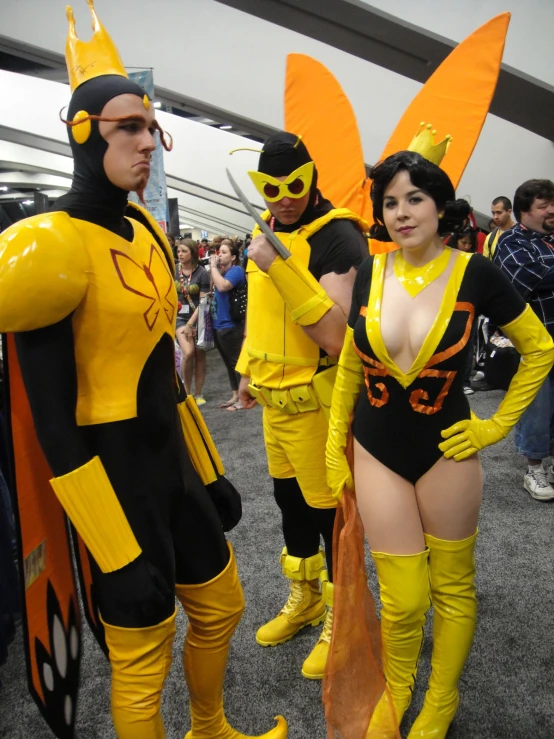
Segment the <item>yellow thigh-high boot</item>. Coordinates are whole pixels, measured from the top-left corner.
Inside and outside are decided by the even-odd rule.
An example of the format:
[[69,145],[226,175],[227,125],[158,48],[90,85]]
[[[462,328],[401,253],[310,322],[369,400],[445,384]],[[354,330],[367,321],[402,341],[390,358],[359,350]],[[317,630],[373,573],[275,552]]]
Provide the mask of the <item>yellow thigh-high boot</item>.
[[432,671],[423,707],[409,734],[409,739],[444,739],[458,707],[459,699],[457,685],[472,644],[475,629],[477,605],[474,582],[475,571],[474,552],[477,533],[468,538],[458,541],[441,540],[425,534],[426,542],[430,550],[431,596],[434,609]]
[[[223,686],[230,640],[241,618],[244,607],[244,600],[231,545],[229,562],[225,569],[211,581],[200,585],[176,585],[176,593],[189,619],[189,625],[185,641],[183,657],[185,674],[190,696],[192,729],[186,735],[185,739],[248,739],[244,735],[233,729],[226,721],[223,705]],[[262,739],[286,739],[288,732],[285,718],[277,717],[278,724],[270,731],[262,735]]]
[[103,622],[112,671],[111,699],[112,717],[118,739],[165,739],[165,733],[160,711],[162,689],[171,665],[173,639],[175,634],[175,613],[170,617],[156,626],[137,629],[116,627]]
[[[381,629],[384,671],[387,685],[393,703],[398,725],[410,703],[422,644],[426,613],[430,606],[429,550],[412,555],[394,555],[372,551],[379,581],[381,605]],[[392,718],[388,695],[384,694],[374,712],[366,735],[367,739],[387,739],[398,736]]]

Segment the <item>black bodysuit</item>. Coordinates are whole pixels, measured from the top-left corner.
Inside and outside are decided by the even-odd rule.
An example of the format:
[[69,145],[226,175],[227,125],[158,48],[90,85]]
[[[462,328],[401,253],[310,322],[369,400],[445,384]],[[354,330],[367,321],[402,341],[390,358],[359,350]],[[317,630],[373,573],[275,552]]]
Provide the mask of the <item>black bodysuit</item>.
[[457,260],[449,279],[437,318],[409,372],[402,373],[388,355],[381,336],[379,307],[387,255],[372,256],[359,268],[355,283],[349,323],[354,332],[355,348],[363,363],[366,392],[362,391],[356,405],[352,429],[354,438],[372,455],[390,469],[414,484],[443,456],[437,445],[442,441],[441,432],[460,420],[470,418],[469,402],[463,391],[463,372],[471,346],[470,337],[472,326],[478,315],[486,315],[495,325],[506,326],[525,310],[525,302],[502,273],[488,260],[481,256],[453,252],[451,257]]

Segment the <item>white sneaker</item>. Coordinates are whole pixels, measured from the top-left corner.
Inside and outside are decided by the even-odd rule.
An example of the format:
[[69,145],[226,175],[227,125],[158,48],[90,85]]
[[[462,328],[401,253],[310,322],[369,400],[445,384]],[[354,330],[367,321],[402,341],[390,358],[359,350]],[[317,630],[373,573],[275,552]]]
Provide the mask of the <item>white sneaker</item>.
[[553,484],[554,482],[554,465],[547,465],[546,467],[547,477],[548,483]]
[[524,487],[533,498],[539,500],[550,500],[554,499],[554,489],[549,483],[547,477],[547,473],[542,466],[530,468],[524,478]]
[[475,391],[469,386],[464,386],[463,391],[465,395],[470,395],[475,393]]

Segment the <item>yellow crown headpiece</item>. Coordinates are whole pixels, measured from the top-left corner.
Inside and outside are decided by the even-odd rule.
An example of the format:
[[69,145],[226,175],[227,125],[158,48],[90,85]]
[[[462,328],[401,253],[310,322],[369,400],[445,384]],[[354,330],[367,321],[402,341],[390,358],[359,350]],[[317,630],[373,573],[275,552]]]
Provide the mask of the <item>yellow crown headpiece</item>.
[[94,8],[94,0],[86,0],[91,12],[93,35],[88,42],[81,41],[77,36],[72,6],[66,6],[66,11],[69,27],[65,53],[71,91],[74,92],[77,87],[88,80],[104,75],[116,74],[127,78],[127,74],[117,50],[110,36],[99,20]]
[[447,151],[453,138],[449,134],[440,143],[435,145],[434,138],[436,134],[436,130],[432,130],[432,125],[421,121],[419,130],[408,147],[409,151],[415,152],[420,154],[429,161],[439,166]]

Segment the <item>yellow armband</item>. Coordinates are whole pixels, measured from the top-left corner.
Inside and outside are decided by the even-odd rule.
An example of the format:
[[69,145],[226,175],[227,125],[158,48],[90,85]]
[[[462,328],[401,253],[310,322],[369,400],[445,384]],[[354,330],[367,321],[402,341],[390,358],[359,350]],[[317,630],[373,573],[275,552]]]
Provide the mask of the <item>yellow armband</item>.
[[186,400],[178,405],[178,409],[188,452],[193,465],[204,485],[208,485],[216,480],[219,475],[224,475],[224,468],[220,457],[209,431],[193,397],[188,395]]
[[334,304],[325,291],[306,267],[296,260],[294,254],[285,261],[279,255],[274,261],[268,270],[268,274],[291,312],[292,320],[302,326],[308,326],[317,322],[332,308]]
[[0,235],[0,332],[17,332],[34,330],[57,323],[74,311],[84,297],[88,284],[88,254],[80,236],[71,219],[65,212],[55,212],[31,217],[15,224]]
[[100,568],[105,573],[120,569],[134,560],[141,554],[141,550],[100,459],[96,456],[90,462],[67,474],[49,481],[62,506]]

